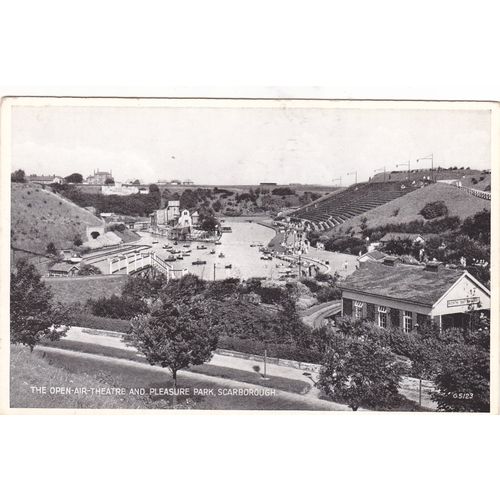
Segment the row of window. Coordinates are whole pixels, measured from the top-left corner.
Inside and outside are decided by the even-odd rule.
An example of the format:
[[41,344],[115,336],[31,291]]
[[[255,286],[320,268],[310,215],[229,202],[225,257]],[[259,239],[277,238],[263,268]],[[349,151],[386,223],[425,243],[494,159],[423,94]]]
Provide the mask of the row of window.
[[[386,306],[378,306],[376,320],[377,318],[377,325],[383,328],[387,328],[388,324],[388,310]],[[413,328],[413,313],[410,311],[403,311],[403,324],[402,324],[404,332],[406,333],[410,332]],[[363,315],[363,309],[364,303],[360,301],[354,301],[354,319],[362,319]]]

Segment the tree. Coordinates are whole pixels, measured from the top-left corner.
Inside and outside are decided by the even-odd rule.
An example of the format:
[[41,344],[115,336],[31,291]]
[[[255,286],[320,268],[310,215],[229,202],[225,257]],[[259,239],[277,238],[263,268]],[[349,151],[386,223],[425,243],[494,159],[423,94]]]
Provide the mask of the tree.
[[50,255],[55,255],[57,254],[57,250],[53,242],[49,242],[47,245],[46,249],[46,253]]
[[331,345],[324,358],[318,383],[318,387],[335,400],[346,403],[349,407],[355,411],[360,407],[379,409],[387,409],[393,407],[400,399],[398,389],[400,381],[405,369],[388,347],[383,346],[377,339],[370,336],[348,336],[341,334],[334,334],[328,339]]
[[54,305],[52,301],[52,294],[46,285],[41,281],[41,277],[33,265],[29,264],[26,260],[20,259],[16,264],[15,271],[11,273],[10,308],[10,333],[11,343],[20,343],[28,346],[32,352],[34,348],[41,340],[57,340],[66,334],[68,327],[61,326],[65,319],[64,313],[60,305]]
[[105,181],[105,185],[108,185],[115,184],[114,178],[110,177],[107,177]]
[[83,181],[83,177],[81,174],[77,173],[73,173],[64,178],[67,183],[81,184]]
[[80,246],[83,244],[83,241],[79,235],[76,235],[74,238],[73,242],[75,246],[79,247]]
[[19,170],[14,171],[11,175],[11,182],[24,183],[26,182],[25,174],[24,170],[19,169]]
[[218,226],[218,222],[216,218],[212,216],[208,215],[210,216],[205,217],[202,222],[200,227],[202,231],[212,232],[216,230]]
[[469,345],[461,343],[456,343],[448,346],[444,350],[437,376],[434,380],[437,390],[432,396],[433,400],[437,402],[438,410],[457,412],[488,412],[490,408],[490,392],[489,388],[490,372],[490,357],[488,351],[476,345]]
[[102,274],[101,270],[97,267],[91,264],[82,264],[78,272],[78,275],[88,276],[93,275],[97,275]]
[[141,183],[139,179],[135,179],[132,183],[134,185],[140,185]]
[[172,375],[175,389],[177,385],[177,374],[179,370],[188,368],[189,366],[202,364],[210,360],[217,345],[219,334],[219,315],[215,313],[216,302],[205,299],[199,295],[189,298],[185,297],[172,299],[167,296],[163,295],[160,302],[153,305],[149,313],[132,319],[130,332],[125,336],[125,342],[142,353],[150,364],[156,364],[169,369]]

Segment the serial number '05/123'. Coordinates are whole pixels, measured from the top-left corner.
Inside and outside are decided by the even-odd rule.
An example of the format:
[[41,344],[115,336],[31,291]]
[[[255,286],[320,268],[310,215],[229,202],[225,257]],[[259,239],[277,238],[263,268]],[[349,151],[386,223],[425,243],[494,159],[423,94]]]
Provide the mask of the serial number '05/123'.
[[469,392],[463,392],[465,393],[459,392],[457,393],[453,393],[452,395],[454,399],[473,399],[474,394]]

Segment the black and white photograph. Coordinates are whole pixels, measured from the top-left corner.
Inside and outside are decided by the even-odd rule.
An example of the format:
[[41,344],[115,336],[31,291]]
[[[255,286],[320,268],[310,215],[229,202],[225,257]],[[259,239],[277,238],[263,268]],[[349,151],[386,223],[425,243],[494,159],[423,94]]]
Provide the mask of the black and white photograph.
[[485,102],[342,101],[315,99],[202,99],[46,98],[12,97],[2,101],[2,152],[9,174],[10,272],[10,329],[1,333],[9,339],[7,413],[34,410],[157,410],[170,411],[243,410],[341,412],[491,412],[490,322],[492,278],[491,216],[493,151],[499,140],[492,133],[497,104]]

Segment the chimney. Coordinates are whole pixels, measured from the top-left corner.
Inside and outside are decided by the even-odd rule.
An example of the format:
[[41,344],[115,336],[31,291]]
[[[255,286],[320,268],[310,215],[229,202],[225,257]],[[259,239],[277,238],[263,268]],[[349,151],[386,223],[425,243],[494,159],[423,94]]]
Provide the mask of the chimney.
[[437,273],[440,267],[441,263],[442,262],[434,261],[430,261],[426,263],[425,270],[430,272],[434,272]]
[[396,258],[391,256],[386,256],[383,260],[383,264],[387,266],[394,267],[396,260]]

